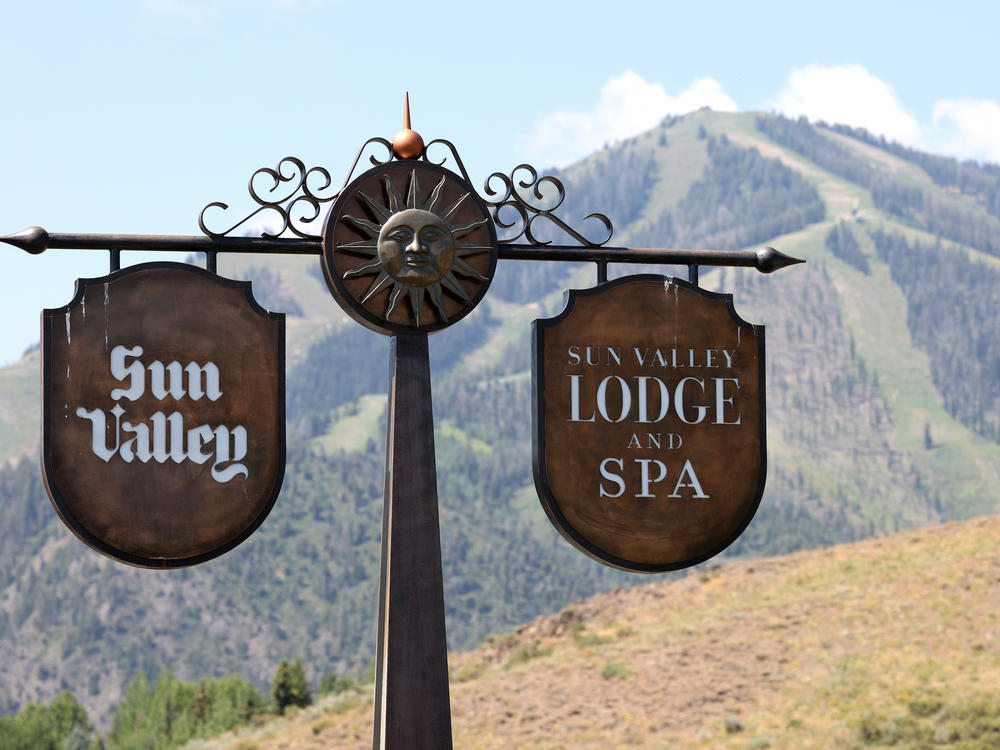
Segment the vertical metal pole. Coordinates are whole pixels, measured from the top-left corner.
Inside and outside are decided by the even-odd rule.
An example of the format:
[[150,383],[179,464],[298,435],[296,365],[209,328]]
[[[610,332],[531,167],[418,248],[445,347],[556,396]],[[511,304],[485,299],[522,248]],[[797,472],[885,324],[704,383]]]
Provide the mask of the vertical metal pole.
[[597,261],[597,274],[598,284],[606,283],[608,279],[607,272],[607,261]]
[[207,251],[206,254],[206,270],[212,273],[217,273],[217,251]]
[[373,750],[452,750],[452,738],[436,477],[428,342],[426,335],[399,335],[392,338],[380,582],[373,744]]
[[120,249],[112,248],[109,252],[110,256],[109,258],[110,272],[114,272],[120,270]]

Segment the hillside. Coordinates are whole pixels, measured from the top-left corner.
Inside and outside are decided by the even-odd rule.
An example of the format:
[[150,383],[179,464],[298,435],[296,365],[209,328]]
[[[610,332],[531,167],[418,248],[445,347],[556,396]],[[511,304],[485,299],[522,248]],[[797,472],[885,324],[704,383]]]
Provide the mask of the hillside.
[[[760,510],[745,534],[726,554],[745,558],[782,554],[1000,510],[999,350],[995,304],[1000,288],[1000,258],[989,238],[997,222],[997,170],[905,150],[858,132],[765,116],[699,111],[597,153],[561,173],[568,195],[560,213],[570,220],[603,208],[616,223],[615,244],[725,246],[769,244],[809,262],[767,277],[745,270],[702,269],[702,286],[731,293],[742,317],[767,326],[768,481]],[[70,689],[102,725],[130,677],[141,668],[152,676],[167,666],[184,680],[235,673],[263,687],[282,658],[302,657],[316,677],[330,670],[364,676],[373,655],[388,342],[348,321],[324,288],[317,259],[220,258],[222,274],[253,279],[263,304],[288,313],[288,466],[281,496],[261,530],[236,550],[206,565],[182,571],[143,571],[114,564],[87,550],[55,519],[37,471],[37,352],[0,372],[0,561],[0,645],[6,655],[0,689],[0,714]],[[560,311],[564,289],[594,285],[595,267],[503,261],[484,304],[458,325],[431,338],[449,646],[458,650],[594,593],[650,581],[600,566],[572,549],[551,528],[535,497],[530,460],[529,322]],[[651,270],[612,266],[611,275]]]
[[[1000,646],[995,603],[1000,595],[1000,518],[992,517],[786,556],[713,566],[678,580],[621,589],[573,604],[556,615],[537,619],[451,660],[455,747],[472,749],[645,748],[786,748],[790,750],[883,747],[1000,748]],[[370,748],[371,697],[366,690],[325,700],[295,716],[185,746],[186,750]]]

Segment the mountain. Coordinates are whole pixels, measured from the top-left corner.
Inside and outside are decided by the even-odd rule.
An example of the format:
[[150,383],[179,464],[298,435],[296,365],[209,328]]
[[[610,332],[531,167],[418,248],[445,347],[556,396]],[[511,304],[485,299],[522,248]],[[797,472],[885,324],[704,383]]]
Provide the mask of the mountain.
[[[758,114],[698,111],[610,147],[557,174],[566,184],[566,200],[557,212],[575,227],[591,211],[607,212],[616,225],[615,244],[642,246],[773,246],[809,262],[768,276],[741,269],[701,269],[704,288],[733,293],[736,310],[747,320],[767,325],[768,481],[758,516],[726,554],[748,558],[846,542],[894,531],[996,512],[1000,505],[1000,336],[994,303],[1000,298],[999,169],[912,151],[859,131]],[[328,295],[315,258],[222,257],[222,274],[252,280],[263,305],[288,313],[288,464],[281,496],[264,526],[236,550],[194,569],[149,572],[118,565],[86,549],[57,520],[44,493],[37,469],[37,351],[0,373],[0,501],[0,644],[5,652],[0,712],[71,689],[96,721],[105,723],[127,680],[141,668],[153,676],[166,666],[184,680],[235,673],[264,687],[281,659],[301,657],[315,678],[330,670],[364,676],[373,655],[388,341],[350,322]],[[450,647],[459,650],[588,595],[649,581],[606,568],[577,553],[552,530],[537,501],[530,470],[530,321],[561,311],[563,291],[595,284],[594,265],[502,261],[484,304],[459,324],[431,337],[446,604]],[[652,270],[611,266],[611,276]]]
[[[655,582],[602,594],[530,622],[451,659],[451,699],[455,746],[496,750],[562,748],[605,750],[610,747],[803,750],[841,748],[988,750],[1000,745],[1000,665],[995,603],[1000,592],[999,516],[776,557],[712,565],[682,580]],[[371,746],[371,684],[324,699],[301,712],[185,746],[195,750],[229,750],[278,747],[288,750],[363,749]]]

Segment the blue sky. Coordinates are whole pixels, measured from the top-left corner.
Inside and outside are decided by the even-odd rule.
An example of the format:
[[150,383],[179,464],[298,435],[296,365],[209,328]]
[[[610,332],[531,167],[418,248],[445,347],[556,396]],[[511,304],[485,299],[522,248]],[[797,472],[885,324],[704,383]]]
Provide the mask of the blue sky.
[[[51,231],[196,234],[200,207],[216,199],[243,206],[249,174],[290,154],[328,168],[339,181],[361,143],[373,135],[389,137],[401,126],[402,91],[410,90],[415,130],[454,141],[478,186],[487,174],[527,161],[539,166],[568,163],[605,143],[639,132],[667,115],[707,105],[717,109],[772,110],[852,123],[931,151],[1000,162],[1000,57],[995,40],[1000,23],[1000,3],[686,3],[619,0],[613,3],[384,3],[331,0],[121,0],[97,3],[7,3],[0,12],[4,32],[0,56],[0,235],[38,224]],[[38,338],[38,312],[70,301],[75,277],[106,274],[106,254],[51,251],[35,258],[0,245],[4,273],[0,277],[0,364],[11,362]]]

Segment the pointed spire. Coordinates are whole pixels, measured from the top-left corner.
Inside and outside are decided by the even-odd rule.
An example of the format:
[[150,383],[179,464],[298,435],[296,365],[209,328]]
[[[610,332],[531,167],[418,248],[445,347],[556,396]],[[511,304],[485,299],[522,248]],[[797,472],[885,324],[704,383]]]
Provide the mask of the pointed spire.
[[416,132],[411,129],[411,122],[408,91],[404,95],[404,127],[392,138],[392,147],[396,156],[401,159],[416,159],[424,152],[424,143],[422,137]]

